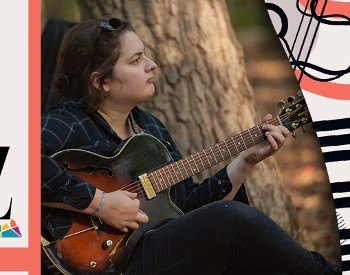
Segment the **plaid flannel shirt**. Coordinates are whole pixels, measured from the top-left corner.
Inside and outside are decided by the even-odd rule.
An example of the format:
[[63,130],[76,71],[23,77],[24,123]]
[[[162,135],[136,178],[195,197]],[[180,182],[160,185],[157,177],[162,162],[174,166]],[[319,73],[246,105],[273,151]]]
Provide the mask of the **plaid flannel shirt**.
[[[84,209],[91,203],[96,190],[95,186],[69,173],[63,168],[50,156],[61,150],[72,148],[88,150],[104,156],[112,156],[116,155],[123,141],[98,112],[89,112],[82,102],[69,99],[65,99],[51,108],[42,118],[41,134],[42,168],[41,193],[43,202],[55,202],[66,203],[78,209]],[[191,177],[172,187],[171,192],[171,197],[174,203],[185,212],[189,211],[211,202],[222,199],[231,191],[231,184],[228,178],[225,167],[219,171],[213,176],[206,179],[200,184],[194,182]],[[168,142],[171,146],[170,153],[175,161],[183,158],[165,126],[154,116],[137,107],[132,110],[130,118],[135,132],[141,130],[154,136],[160,140]],[[46,207],[42,207],[42,233],[50,234],[46,237],[59,238],[64,236],[72,224],[74,215],[68,211]],[[240,191],[241,201],[247,203],[244,187]]]

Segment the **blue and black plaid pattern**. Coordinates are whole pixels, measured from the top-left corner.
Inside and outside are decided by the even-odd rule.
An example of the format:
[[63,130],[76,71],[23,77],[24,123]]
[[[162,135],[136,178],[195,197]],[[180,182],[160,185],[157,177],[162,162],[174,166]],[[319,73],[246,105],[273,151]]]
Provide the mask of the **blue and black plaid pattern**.
[[[75,176],[71,175],[54,161],[50,156],[61,150],[72,148],[77,148],[92,151],[101,155],[108,156],[116,155],[123,142],[98,112],[90,112],[82,102],[66,99],[50,109],[47,113],[42,116],[41,133],[42,145],[42,176],[41,189],[43,202],[53,202],[66,203],[78,209],[84,209],[90,204],[95,193],[96,188],[91,184]],[[207,203],[221,199],[229,193],[232,188],[224,167],[212,177],[206,179],[200,184],[193,182],[192,178],[187,179],[172,188],[171,195],[175,204],[185,212],[195,209]],[[166,127],[155,116],[137,107],[132,110],[132,116],[135,131],[141,130],[161,140],[167,141],[172,147],[171,154],[175,161],[182,158]],[[73,222],[72,218],[67,211],[42,207],[42,225],[45,231],[55,238],[63,236]],[[136,122],[139,128],[135,127]]]

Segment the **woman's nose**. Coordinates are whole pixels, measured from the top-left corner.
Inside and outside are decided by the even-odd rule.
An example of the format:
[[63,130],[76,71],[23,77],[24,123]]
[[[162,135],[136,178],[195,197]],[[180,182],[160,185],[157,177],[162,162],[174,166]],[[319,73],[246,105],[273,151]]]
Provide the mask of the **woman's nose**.
[[157,68],[157,66],[155,62],[149,58],[147,56],[148,61],[147,66],[147,71],[151,71]]

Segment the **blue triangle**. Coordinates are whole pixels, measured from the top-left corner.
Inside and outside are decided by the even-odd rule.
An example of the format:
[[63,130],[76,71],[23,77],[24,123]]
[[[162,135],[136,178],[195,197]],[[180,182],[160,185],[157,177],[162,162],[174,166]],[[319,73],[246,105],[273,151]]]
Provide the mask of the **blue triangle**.
[[19,238],[19,235],[11,229],[7,230],[2,232],[2,237],[5,238]]

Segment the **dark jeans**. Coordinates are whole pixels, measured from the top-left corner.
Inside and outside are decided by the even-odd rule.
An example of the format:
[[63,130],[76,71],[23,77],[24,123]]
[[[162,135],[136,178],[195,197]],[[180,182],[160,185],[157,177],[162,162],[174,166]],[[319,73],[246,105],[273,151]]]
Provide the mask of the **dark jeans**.
[[235,274],[244,275],[263,274],[267,275],[278,274],[321,275],[335,274],[332,265],[323,258],[320,254],[306,250],[288,235],[271,219],[261,212],[247,205],[233,201],[219,201],[205,206],[179,217],[156,229],[146,233],[136,250],[127,269],[124,274],[129,275],[161,275],[221,275]]

